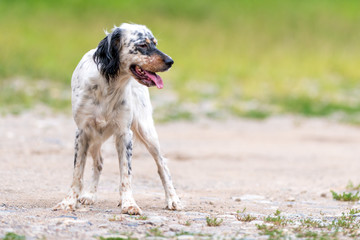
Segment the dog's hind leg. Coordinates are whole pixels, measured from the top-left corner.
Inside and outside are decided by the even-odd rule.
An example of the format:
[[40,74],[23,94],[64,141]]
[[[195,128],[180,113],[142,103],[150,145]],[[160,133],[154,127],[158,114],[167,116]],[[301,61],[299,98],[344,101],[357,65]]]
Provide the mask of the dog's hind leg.
[[96,199],[96,194],[98,186],[100,176],[103,166],[103,157],[102,159],[100,148],[101,150],[101,142],[97,142],[99,143],[91,144],[89,151],[93,159],[93,172],[91,182],[89,187],[88,190],[82,193],[79,200],[82,204],[86,205],[90,205],[95,203]]
[[89,145],[89,140],[86,135],[86,133],[82,130],[77,130],[76,135],[75,142],[75,146],[74,167],[73,178],[70,191],[69,191],[67,196],[65,197],[63,201],[56,205],[52,210],[58,210],[62,209],[67,210],[73,210],[77,207],[78,199],[83,187],[83,176],[87,153]]
[[120,201],[119,206],[121,206],[122,212],[127,214],[134,215],[139,215],[143,213],[136,203],[133,197],[131,185],[131,180],[132,176],[131,174],[132,168],[131,170],[132,147],[132,132],[129,128],[127,132],[121,135],[117,135],[115,140],[116,144],[116,148],[118,153],[120,172]]
[[[182,205],[177,195],[172,182],[170,172],[167,166],[167,160],[161,155],[160,146],[157,133],[155,129],[152,114],[151,106],[145,105],[145,100],[142,103],[142,108],[135,112],[132,128],[135,133],[140,141],[144,144],[154,159],[156,163],[158,169],[158,173],[160,177],[165,191],[166,203],[166,207],[171,210],[178,210],[182,209]],[[150,100],[148,98],[147,104],[150,104]]]

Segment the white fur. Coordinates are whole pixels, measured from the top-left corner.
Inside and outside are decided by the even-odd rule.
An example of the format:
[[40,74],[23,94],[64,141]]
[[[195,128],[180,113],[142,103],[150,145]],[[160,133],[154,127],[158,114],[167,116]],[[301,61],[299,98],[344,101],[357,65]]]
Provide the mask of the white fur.
[[[148,88],[135,80],[129,68],[131,64],[140,64],[145,60],[147,64],[150,57],[139,54],[128,54],[129,49],[134,48],[134,42],[142,40],[137,38],[135,32],[142,32],[147,35],[152,34],[145,26],[130,24],[124,24],[120,26],[123,35],[121,41],[122,46],[120,54],[121,64],[119,75],[109,83],[101,73],[93,58],[96,48],[85,54],[74,71],[71,82],[72,90],[72,106],[73,116],[78,128],[75,143],[75,159],[73,181],[69,192],[65,199],[54,207],[54,210],[63,209],[73,211],[78,203],[87,204],[93,204],[96,200],[96,193],[103,162],[100,151],[102,145],[110,136],[114,136],[116,148],[118,153],[120,172],[120,205],[123,213],[134,214],[142,214],[140,209],[133,198],[131,186],[131,154],[133,133],[145,145],[156,162],[165,192],[167,208],[172,210],[181,209],[181,204],[173,186],[165,158],[161,155],[159,143],[152,116],[152,108],[149,95]],[[83,173],[88,151],[93,159],[93,174],[91,184],[87,192],[83,192]]]

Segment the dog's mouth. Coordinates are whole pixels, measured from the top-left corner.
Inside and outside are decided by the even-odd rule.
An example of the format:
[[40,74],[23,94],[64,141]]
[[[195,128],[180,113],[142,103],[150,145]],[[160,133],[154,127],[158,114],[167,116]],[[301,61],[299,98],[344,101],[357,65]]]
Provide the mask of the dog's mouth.
[[138,81],[140,83],[148,87],[156,86],[158,89],[162,89],[163,87],[163,82],[160,76],[153,72],[142,69],[140,66],[136,65],[131,65],[130,68],[131,71],[135,77]]

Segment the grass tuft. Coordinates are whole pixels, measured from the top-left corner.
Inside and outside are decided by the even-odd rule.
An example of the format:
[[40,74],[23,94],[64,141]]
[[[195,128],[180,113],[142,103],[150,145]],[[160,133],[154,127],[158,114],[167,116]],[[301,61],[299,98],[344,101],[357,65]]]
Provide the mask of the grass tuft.
[[222,224],[223,220],[224,219],[219,219],[215,217],[214,218],[208,217],[206,217],[206,220],[207,226],[213,227],[216,226],[220,226]]
[[348,193],[344,192],[342,194],[340,193],[341,194],[334,192],[336,191],[331,190],[331,191],[333,198],[334,199],[340,201],[359,201],[360,199],[359,192],[356,192],[355,194],[351,192]]
[[19,235],[15,233],[11,232],[7,233],[6,232],[5,238],[4,236],[3,240],[24,240],[26,239],[25,236]]

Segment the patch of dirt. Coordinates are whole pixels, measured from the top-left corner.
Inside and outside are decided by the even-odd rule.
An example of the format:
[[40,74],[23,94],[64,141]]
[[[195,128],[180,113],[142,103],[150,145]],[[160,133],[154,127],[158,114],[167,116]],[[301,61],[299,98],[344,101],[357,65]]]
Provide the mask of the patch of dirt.
[[[62,200],[70,186],[72,175],[75,126],[71,117],[62,115],[46,116],[30,113],[17,116],[7,116],[0,119],[0,238],[9,232],[25,235],[30,239],[45,237],[47,239],[87,239],[133,233],[133,237],[143,238],[147,235],[154,235],[157,230],[166,237],[175,238],[175,234],[182,232],[213,234],[217,236],[259,236],[254,223],[245,223],[237,220],[235,214],[246,207],[246,211],[260,217],[271,214],[277,209],[291,216],[336,216],[353,207],[359,207],[358,203],[352,204],[334,201],[329,190],[344,191],[349,179],[356,184],[360,182],[360,128],[317,119],[305,119],[290,117],[276,117],[263,121],[255,121],[235,119],[220,122],[216,121],[202,120],[194,122],[179,122],[157,125],[162,150],[169,159],[168,163],[176,189],[185,206],[184,211],[168,211],[164,209],[165,203],[164,194],[154,161],[140,144],[135,144],[133,163],[133,185],[134,197],[148,219],[138,219],[122,214],[117,206],[119,199],[119,169],[113,140],[109,140],[103,147],[104,167],[99,186],[98,201],[95,205],[83,207],[74,212],[51,211],[51,207]],[[223,218],[224,222],[218,227],[207,227],[206,216]],[[89,179],[92,161],[88,158],[85,179]]]

